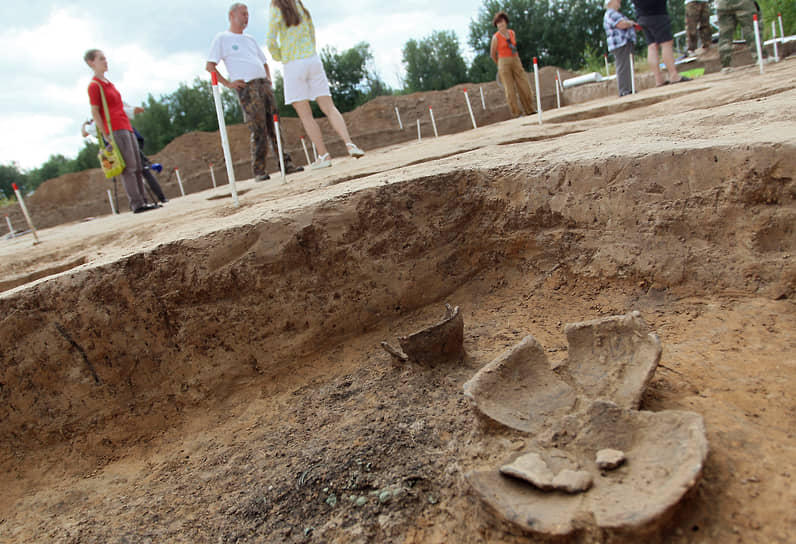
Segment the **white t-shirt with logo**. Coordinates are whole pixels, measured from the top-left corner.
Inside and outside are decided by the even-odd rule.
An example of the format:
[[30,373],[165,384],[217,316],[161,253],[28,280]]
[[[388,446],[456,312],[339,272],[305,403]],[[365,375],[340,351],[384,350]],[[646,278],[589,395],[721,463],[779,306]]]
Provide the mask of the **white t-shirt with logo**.
[[211,44],[209,56],[207,60],[217,64],[223,60],[228,72],[229,81],[242,80],[247,82],[254,79],[267,77],[264,66],[267,61],[263,51],[252,36],[247,34],[237,34],[226,30],[216,35]]

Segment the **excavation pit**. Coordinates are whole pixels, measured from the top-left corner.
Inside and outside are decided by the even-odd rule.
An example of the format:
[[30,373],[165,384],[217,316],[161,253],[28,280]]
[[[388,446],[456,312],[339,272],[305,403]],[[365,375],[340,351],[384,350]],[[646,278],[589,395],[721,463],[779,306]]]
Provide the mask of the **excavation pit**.
[[[0,541],[217,542],[321,539],[332,542],[464,542],[527,540],[529,536],[474,500],[466,475],[497,468],[526,452],[546,453],[522,431],[479,428],[461,389],[478,369],[531,332],[554,365],[570,356],[562,334],[564,324],[640,309],[666,349],[639,402],[640,413],[688,411],[702,415],[711,449],[696,493],[659,528],[661,539],[684,543],[695,525],[708,540],[787,541],[793,490],[781,469],[795,444],[782,423],[793,416],[791,360],[794,337],[792,233],[796,150],[791,91],[716,107],[706,101],[695,124],[694,111],[614,126],[616,115],[592,120],[589,130],[561,138],[495,146],[516,136],[516,121],[448,137],[452,152],[479,147],[452,160],[427,161],[419,169],[400,166],[443,152],[418,148],[365,155],[365,170],[391,173],[328,186],[325,174],[294,174],[285,188],[278,182],[249,191],[235,212],[227,200],[207,201],[205,194],[170,200],[160,217],[119,216],[74,226],[41,230],[39,247],[19,238],[3,243],[0,267],[3,279],[86,258],[79,268],[15,287],[0,297],[0,467]],[[394,365],[378,341],[436,323],[444,301],[456,301],[464,320],[462,362],[453,366]],[[711,79],[728,95],[776,85],[773,79],[725,80]],[[600,444],[624,452],[628,460],[609,474],[635,470],[633,444]],[[354,166],[340,160],[334,176],[355,175]],[[580,497],[600,491],[598,478]],[[668,467],[662,459],[650,459],[650,467]]]

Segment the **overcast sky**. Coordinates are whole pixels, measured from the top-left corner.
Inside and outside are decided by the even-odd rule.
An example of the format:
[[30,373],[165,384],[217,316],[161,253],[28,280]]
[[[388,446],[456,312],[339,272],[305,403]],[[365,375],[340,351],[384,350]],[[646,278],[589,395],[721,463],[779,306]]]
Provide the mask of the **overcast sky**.
[[[134,105],[143,103],[150,92],[156,97],[173,92],[180,82],[191,83],[196,76],[207,77],[204,66],[211,39],[218,32],[228,27],[227,10],[231,2],[203,0],[146,0],[113,2],[77,0],[27,0],[22,2],[0,1],[0,20],[5,21],[0,40],[0,50],[6,52],[0,61],[0,72],[5,77],[0,92],[0,165],[18,161],[23,169],[36,168],[54,153],[74,158],[83,145],[79,127],[90,115],[86,88],[92,74],[81,58],[87,49],[98,48],[104,51],[109,61],[108,77],[120,91],[125,101]],[[470,20],[476,17],[482,0],[350,0],[343,2],[324,0],[304,0],[316,25],[318,48],[330,45],[342,51],[361,41],[369,42],[375,58],[375,69],[390,86],[397,87],[402,76],[401,49],[408,39],[426,37],[434,30],[452,30],[456,32],[466,58],[471,59],[472,53],[466,45]],[[247,31],[264,47],[268,21],[268,0],[249,4],[250,20]],[[272,68],[281,69],[281,64],[270,62]]]

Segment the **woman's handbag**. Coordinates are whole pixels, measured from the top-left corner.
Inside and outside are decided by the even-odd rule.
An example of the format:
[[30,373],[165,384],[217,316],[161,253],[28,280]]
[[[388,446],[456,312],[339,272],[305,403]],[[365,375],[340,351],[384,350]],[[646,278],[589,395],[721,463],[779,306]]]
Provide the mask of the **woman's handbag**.
[[121,174],[125,168],[125,163],[118,146],[115,141],[112,128],[110,125],[110,118],[109,111],[103,89],[101,85],[95,81],[99,88],[104,109],[105,117],[111,130],[109,130],[109,136],[110,142],[107,146],[103,146],[102,132],[101,127],[97,126],[97,130],[100,142],[100,150],[98,154],[99,161],[106,178],[109,179]]

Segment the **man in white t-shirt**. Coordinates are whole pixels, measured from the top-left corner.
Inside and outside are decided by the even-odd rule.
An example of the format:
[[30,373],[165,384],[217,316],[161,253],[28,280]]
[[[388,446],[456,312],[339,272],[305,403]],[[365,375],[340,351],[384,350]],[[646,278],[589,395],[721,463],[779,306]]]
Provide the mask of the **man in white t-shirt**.
[[[247,26],[249,17],[247,5],[240,3],[233,3],[229,10],[230,30],[216,34],[211,45],[206,68],[208,72],[217,74],[218,81],[225,86],[236,91],[248,125],[251,132],[252,171],[257,182],[269,179],[266,169],[266,161],[269,139],[276,155],[278,151],[273,116],[276,111],[276,103],[271,83],[270,71],[264,53],[253,37],[243,32]],[[288,153],[283,152],[286,173],[301,171],[304,169],[294,165]],[[221,75],[217,69],[217,64],[223,60],[228,72],[228,79]]]

